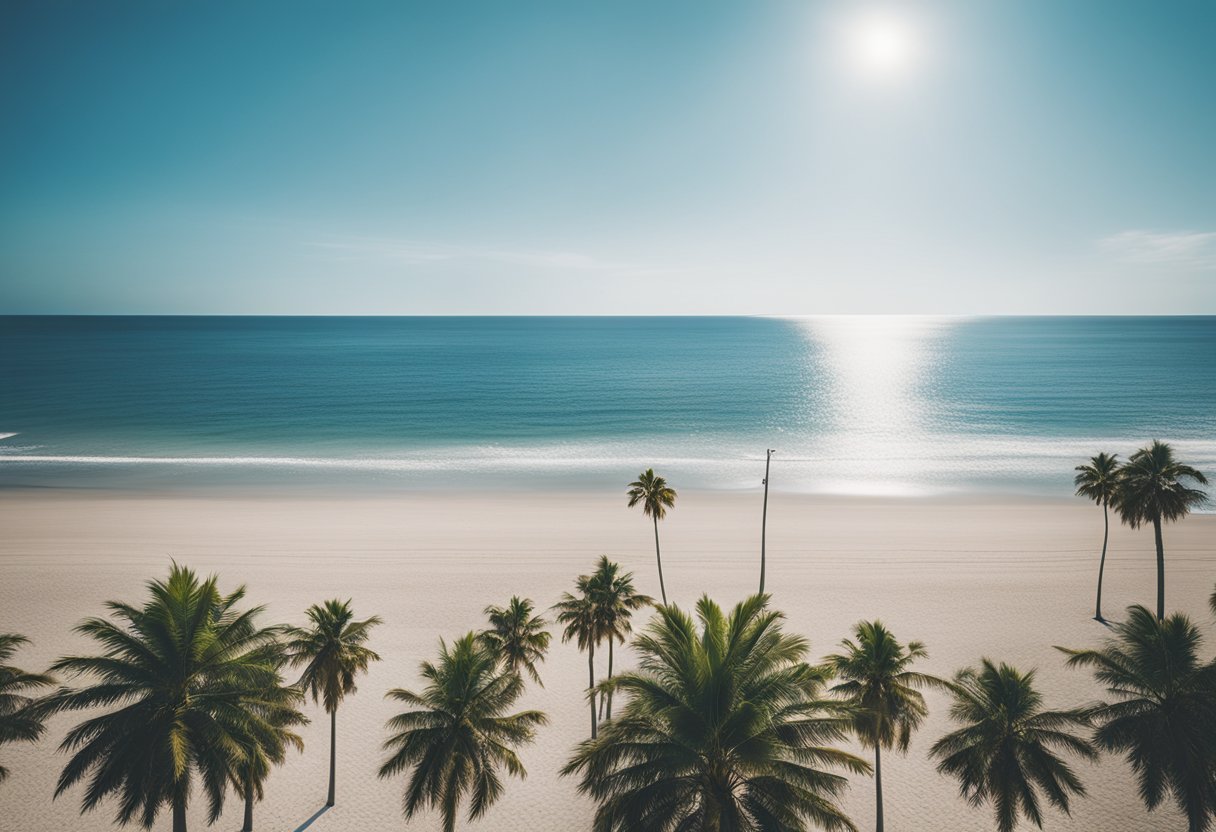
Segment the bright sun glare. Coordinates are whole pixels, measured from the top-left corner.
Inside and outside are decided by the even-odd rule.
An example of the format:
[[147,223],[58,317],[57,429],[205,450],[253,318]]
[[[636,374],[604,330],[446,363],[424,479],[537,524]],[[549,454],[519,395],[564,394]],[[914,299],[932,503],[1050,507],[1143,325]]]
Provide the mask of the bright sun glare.
[[858,17],[851,25],[849,31],[849,52],[853,61],[859,69],[872,76],[887,78],[902,76],[913,68],[919,56],[919,37],[914,24],[906,17],[892,10],[875,10]]

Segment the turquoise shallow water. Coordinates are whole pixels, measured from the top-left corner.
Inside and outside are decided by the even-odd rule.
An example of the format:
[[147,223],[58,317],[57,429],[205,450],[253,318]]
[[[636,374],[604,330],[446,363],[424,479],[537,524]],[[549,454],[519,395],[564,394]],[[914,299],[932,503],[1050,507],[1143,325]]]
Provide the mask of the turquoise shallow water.
[[156,488],[252,485],[389,488],[615,487],[651,463],[684,487],[758,488],[765,447],[776,447],[774,486],[799,491],[908,495],[992,490],[1048,494],[1068,493],[1073,464],[1102,448],[1126,453],[1154,436],[1175,442],[1187,460],[1216,475],[1216,318],[419,318],[36,318],[0,317],[0,436],[0,485]]

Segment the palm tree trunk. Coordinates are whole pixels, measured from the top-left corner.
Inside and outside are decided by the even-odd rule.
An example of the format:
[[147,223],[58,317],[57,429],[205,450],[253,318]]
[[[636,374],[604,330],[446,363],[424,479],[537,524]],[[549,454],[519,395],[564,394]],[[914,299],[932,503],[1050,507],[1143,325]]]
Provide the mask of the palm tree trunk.
[[172,828],[173,832],[187,832],[186,807],[186,796],[182,787],[175,790],[172,802]]
[[1104,519],[1104,536],[1097,589],[1095,619],[1099,621],[1104,621],[1101,609],[1101,605],[1103,578],[1105,560],[1109,534],[1109,523],[1108,508],[1107,504],[1103,501]]
[[1159,621],[1165,620],[1165,569],[1162,533],[1160,516],[1155,516],[1153,520],[1157,558],[1157,617]]
[[595,685],[594,674],[594,642],[589,647],[588,653],[589,655],[589,692],[591,716],[591,739],[597,738],[597,724],[596,701],[594,689]]
[[876,832],[883,832],[884,827],[883,804],[881,763],[881,749],[879,744],[875,744],[875,772],[876,794]]
[[[611,681],[613,674],[613,659],[614,655],[613,640],[610,636],[608,651],[608,673],[607,678]],[[610,688],[606,695],[606,718],[611,720],[612,698],[612,692]]]
[[253,832],[253,814],[255,799],[255,788],[251,771],[246,773],[247,780],[244,784],[244,820],[241,832]]
[[328,794],[326,806],[335,806],[335,780],[336,758],[336,707],[331,713],[331,741],[330,764]]
[[[611,693],[602,693],[599,697],[598,712],[598,718],[601,722],[605,719],[606,705],[607,707],[607,715],[610,719],[610,706],[609,702]],[[610,679],[612,675],[613,655],[613,640],[610,636],[608,651],[608,678]]]
[[654,527],[656,550],[656,555],[662,600],[665,606],[667,603],[662,569],[657,520],[657,516],[653,517]]

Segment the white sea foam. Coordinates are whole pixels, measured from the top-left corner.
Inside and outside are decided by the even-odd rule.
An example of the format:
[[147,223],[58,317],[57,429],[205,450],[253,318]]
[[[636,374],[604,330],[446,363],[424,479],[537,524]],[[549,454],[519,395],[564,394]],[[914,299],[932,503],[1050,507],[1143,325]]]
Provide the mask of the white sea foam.
[[[496,485],[517,483],[523,486],[542,485],[546,476],[562,476],[611,486],[640,468],[652,466],[666,474],[677,486],[734,489],[758,489],[763,472],[764,453],[730,440],[716,441],[701,437],[684,439],[542,444],[523,446],[489,445],[448,446],[369,456],[242,455],[220,456],[97,454],[0,453],[0,466],[161,467],[261,470],[307,470],[392,475],[408,479],[413,475],[438,474],[476,486],[479,475],[494,475]],[[1144,443],[1144,438],[1078,438],[951,435],[898,438],[845,434],[816,437],[788,436],[773,458],[773,486],[786,491],[883,496],[924,496],[955,492],[978,487],[1062,494],[1071,493],[1072,466],[1103,449],[1126,455]],[[1183,440],[1174,442],[1178,454],[1203,471],[1216,475],[1216,440]]]

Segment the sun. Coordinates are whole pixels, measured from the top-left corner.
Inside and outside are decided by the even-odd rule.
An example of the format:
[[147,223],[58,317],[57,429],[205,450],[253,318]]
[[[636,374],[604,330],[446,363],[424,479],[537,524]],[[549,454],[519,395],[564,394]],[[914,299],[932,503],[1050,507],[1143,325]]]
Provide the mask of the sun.
[[921,47],[920,34],[912,20],[892,10],[874,10],[860,16],[851,22],[847,34],[847,52],[852,63],[864,74],[878,78],[897,78],[906,75],[914,69],[920,57]]

